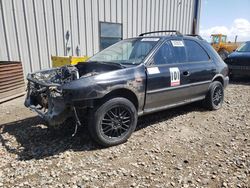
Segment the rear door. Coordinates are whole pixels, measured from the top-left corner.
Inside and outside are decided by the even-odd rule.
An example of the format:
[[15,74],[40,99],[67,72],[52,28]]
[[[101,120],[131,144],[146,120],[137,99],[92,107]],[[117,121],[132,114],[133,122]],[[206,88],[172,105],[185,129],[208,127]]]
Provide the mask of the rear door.
[[195,98],[203,96],[207,93],[209,85],[211,82],[216,73],[216,66],[209,56],[205,50],[200,43],[196,41],[191,39],[184,39],[185,48],[186,48],[187,57],[187,61],[185,65],[186,68],[185,68],[189,76],[188,77],[188,82],[191,89],[190,98]]
[[150,59],[150,64],[147,68],[147,87],[145,107],[144,111],[152,111],[162,107],[166,107],[180,103],[190,98],[190,92],[188,87],[186,87],[189,83],[189,76],[186,65],[187,59],[184,43],[181,38],[178,40],[169,40],[163,43],[162,45],[153,56],[151,60]]

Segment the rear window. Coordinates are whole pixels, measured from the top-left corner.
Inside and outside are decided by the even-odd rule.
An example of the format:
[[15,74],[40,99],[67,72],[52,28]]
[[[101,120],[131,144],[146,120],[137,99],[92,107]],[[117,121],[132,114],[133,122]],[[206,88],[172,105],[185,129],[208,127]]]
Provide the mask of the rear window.
[[210,59],[208,55],[204,49],[196,42],[191,40],[185,40],[184,39],[187,53],[187,61],[189,62],[193,62],[208,61]]

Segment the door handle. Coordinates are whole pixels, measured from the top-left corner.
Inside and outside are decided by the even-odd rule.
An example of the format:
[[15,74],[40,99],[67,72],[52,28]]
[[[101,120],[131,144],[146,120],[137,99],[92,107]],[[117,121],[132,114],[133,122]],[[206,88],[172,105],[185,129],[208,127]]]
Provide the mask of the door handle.
[[190,72],[188,71],[184,71],[183,74],[185,76],[189,76],[190,74]]

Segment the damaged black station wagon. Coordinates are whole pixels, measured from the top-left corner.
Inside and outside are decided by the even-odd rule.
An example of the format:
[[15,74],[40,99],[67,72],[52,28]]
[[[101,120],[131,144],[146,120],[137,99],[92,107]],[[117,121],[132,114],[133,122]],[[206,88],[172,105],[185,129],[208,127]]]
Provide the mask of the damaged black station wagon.
[[[63,123],[67,118],[72,117],[76,119],[76,127],[81,124],[79,119],[84,116],[87,121],[89,131],[93,139],[102,145],[107,146],[116,145],[125,142],[136,128],[138,116],[162,110],[197,101],[203,101],[207,108],[211,110],[217,110],[222,106],[224,95],[224,89],[228,84],[228,67],[210,45],[199,36],[189,36],[183,35],[176,31],[159,31],[141,34],[139,37],[123,40],[111,46],[96,54],[85,63],[81,63],[75,66],[65,66],[37,72],[28,75],[27,98],[26,96],[25,105],[38,113],[41,117],[47,121],[49,126],[57,126]],[[161,36],[158,34],[161,32],[170,32],[170,34]]]

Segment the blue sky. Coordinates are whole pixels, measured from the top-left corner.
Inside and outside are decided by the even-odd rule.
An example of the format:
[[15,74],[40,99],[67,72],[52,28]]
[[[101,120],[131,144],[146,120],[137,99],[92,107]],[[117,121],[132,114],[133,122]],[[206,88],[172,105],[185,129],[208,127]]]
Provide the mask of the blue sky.
[[218,33],[218,32],[227,34],[229,39],[233,40],[234,36],[237,35],[239,40],[250,40],[250,0],[201,0],[202,2],[201,8],[200,29],[200,33],[204,38],[208,39],[211,33]]

